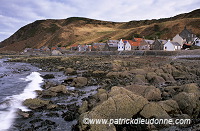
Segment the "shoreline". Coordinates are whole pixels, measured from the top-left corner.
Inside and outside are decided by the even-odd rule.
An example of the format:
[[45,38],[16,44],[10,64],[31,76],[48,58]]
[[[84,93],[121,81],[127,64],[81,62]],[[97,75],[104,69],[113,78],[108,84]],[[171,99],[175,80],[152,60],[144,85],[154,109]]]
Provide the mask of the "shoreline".
[[[49,110],[46,105],[39,109],[39,112],[43,110],[49,112],[53,110],[61,111],[62,110],[67,110],[64,114],[68,116],[66,119],[71,121],[78,120],[78,124],[73,126],[73,131],[78,129],[83,130],[89,128],[92,130],[108,128],[106,125],[86,125],[82,123],[82,119],[88,115],[93,116],[96,111],[101,115],[97,118],[105,118],[100,114],[105,113],[108,118],[128,117],[135,118],[141,117],[144,118],[152,117],[152,115],[156,118],[164,117],[165,118],[188,118],[195,119],[200,114],[191,113],[191,110],[200,110],[199,102],[196,98],[196,96],[199,92],[200,76],[200,70],[197,68],[200,62],[199,60],[192,61],[185,59],[173,59],[169,57],[139,56],[125,56],[121,55],[113,56],[78,56],[65,56],[37,57],[26,57],[14,58],[9,61],[14,62],[27,62],[39,67],[48,72],[57,71],[61,71],[66,78],[61,85],[69,87],[74,87],[74,89],[80,89],[91,86],[98,85],[100,89],[93,89],[98,93],[89,97],[84,98],[81,106],[70,105],[73,107],[62,108],[64,107],[59,105],[54,101],[51,101],[55,107]],[[48,94],[51,100],[56,98],[55,93],[61,98],[68,97],[75,93],[79,94],[77,98],[86,92],[74,92],[64,88],[58,87],[58,85],[49,84],[47,79],[47,83],[43,85],[44,91],[38,91],[40,100],[49,100],[43,97]],[[155,126],[151,127],[139,125],[113,125],[109,128],[118,130],[125,129],[147,129],[145,130],[172,128],[171,126]],[[135,115],[131,110],[133,107],[127,106],[133,104],[140,104],[136,101],[130,100],[126,97],[127,95],[135,97],[140,97],[143,101],[144,105],[140,105],[141,107]],[[198,121],[192,121],[192,125],[176,126],[175,129],[186,129],[190,128],[197,129]],[[110,112],[106,106],[105,103],[110,103],[110,108],[119,108],[119,112],[113,111],[113,115],[109,117]],[[191,103],[192,108],[188,109],[182,104],[181,97],[185,97],[187,102]],[[118,107],[112,105],[111,99],[120,104]],[[153,115],[154,110],[158,113],[165,114],[164,116]],[[121,96],[124,99],[125,105],[119,101]],[[147,109],[152,105],[154,105],[152,110]],[[168,103],[171,106],[170,111],[167,107]],[[195,97],[189,96],[193,92]],[[34,113],[37,109],[34,109],[30,114]],[[120,108],[127,110],[125,113]],[[57,126],[51,126],[53,130]],[[144,109],[150,110],[147,113]],[[62,114],[55,115],[61,117]],[[53,123],[45,121],[48,123],[52,124]],[[48,75],[53,77],[54,75]],[[53,87],[54,91],[51,91]],[[198,106],[192,106],[194,104]],[[57,125],[55,122],[53,125]],[[87,83],[83,82],[87,81]],[[31,119],[31,117],[27,119]]]

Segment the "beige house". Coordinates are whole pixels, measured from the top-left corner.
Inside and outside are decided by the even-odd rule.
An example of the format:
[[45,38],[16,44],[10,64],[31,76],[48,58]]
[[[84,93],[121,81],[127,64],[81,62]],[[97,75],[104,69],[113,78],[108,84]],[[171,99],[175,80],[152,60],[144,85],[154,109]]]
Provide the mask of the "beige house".
[[178,34],[172,39],[173,42],[177,42],[182,46],[180,47],[184,46],[182,45],[186,43],[186,39],[184,39]]

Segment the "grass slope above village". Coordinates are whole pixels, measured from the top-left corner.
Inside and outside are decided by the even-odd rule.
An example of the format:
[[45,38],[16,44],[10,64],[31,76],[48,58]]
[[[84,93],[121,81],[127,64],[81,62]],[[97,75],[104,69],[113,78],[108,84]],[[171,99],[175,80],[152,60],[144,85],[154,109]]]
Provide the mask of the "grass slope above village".
[[199,9],[189,13],[183,14],[173,17],[164,19],[154,20],[131,21],[129,22],[113,22],[103,21],[85,18],[74,17],[66,19],[58,20],[39,20],[25,26],[20,29],[10,37],[0,43],[0,51],[21,51],[27,48],[40,48],[44,46],[52,47],[55,46],[63,47],[68,47],[73,44],[88,44],[92,43],[105,42],[109,39],[114,40],[124,39],[131,40],[133,36],[142,38],[143,36],[147,39],[152,39],[156,38],[165,39],[172,39],[175,35],[179,33],[183,30],[185,26],[195,34],[198,36],[200,35],[200,30],[199,26],[200,18],[199,14],[200,10]]

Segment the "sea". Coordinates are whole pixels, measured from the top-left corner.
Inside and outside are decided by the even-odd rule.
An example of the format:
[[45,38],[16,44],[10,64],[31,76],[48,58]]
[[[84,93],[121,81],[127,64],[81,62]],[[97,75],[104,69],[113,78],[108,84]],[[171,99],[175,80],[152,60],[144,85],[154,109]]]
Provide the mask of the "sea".
[[17,117],[16,113],[20,108],[22,111],[26,111],[30,110],[28,109],[22,104],[25,99],[31,98],[35,98],[36,96],[35,90],[43,90],[41,89],[41,85],[43,82],[43,77],[42,79],[40,72],[39,74],[40,69],[31,65],[32,64],[23,63],[9,62],[5,62],[9,59],[0,59],[0,131],[7,131],[11,127],[14,122],[16,117]]

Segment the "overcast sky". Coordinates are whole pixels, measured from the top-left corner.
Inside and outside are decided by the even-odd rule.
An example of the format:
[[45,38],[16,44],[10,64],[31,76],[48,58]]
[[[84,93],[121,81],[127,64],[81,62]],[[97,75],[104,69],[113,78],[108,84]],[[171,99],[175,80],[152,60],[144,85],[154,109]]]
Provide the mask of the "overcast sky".
[[36,20],[47,19],[64,19],[70,17],[84,17],[108,21],[121,22],[125,22],[133,20],[156,19],[160,18],[164,18],[174,16],[181,13],[186,13],[199,8],[200,0],[0,0],[0,41],[1,41],[7,38],[15,32],[20,28],[25,25],[33,22]]

